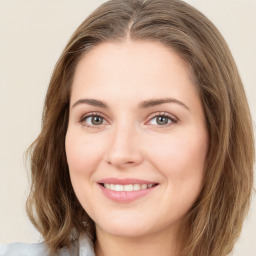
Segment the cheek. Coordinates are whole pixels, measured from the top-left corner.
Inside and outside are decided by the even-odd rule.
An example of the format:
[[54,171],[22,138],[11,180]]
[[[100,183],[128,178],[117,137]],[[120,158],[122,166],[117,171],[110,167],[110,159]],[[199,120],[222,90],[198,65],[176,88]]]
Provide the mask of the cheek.
[[175,193],[178,193],[186,195],[186,197],[191,193],[198,194],[201,189],[205,172],[205,161],[207,153],[208,147],[208,143],[207,134],[205,130],[195,132],[191,131],[187,133],[185,132],[173,134],[171,137],[161,142],[161,147],[151,147],[150,157],[152,162],[157,168],[166,178],[167,181],[170,185],[171,189],[175,190]]
[[194,135],[187,136],[183,134],[179,135],[180,134],[176,134],[162,141],[158,141],[158,147],[151,147],[151,151],[152,159],[156,159],[154,161],[165,166],[173,167],[173,169],[179,173],[182,169],[186,167],[190,167],[189,169],[200,169],[204,168],[204,164],[207,152],[207,141],[206,136],[192,136]]
[[85,138],[78,133],[76,133],[72,131],[68,131],[66,135],[66,139],[65,143],[66,149],[66,154],[70,172],[75,172],[82,175],[83,174],[89,172],[94,169],[98,162],[101,157],[101,153],[100,150],[101,146],[100,143],[94,140],[89,138]]
[[[166,208],[176,209],[177,213],[177,216],[183,216],[192,206],[198,197],[202,189],[205,172],[205,161],[208,148],[207,137],[206,133],[201,133],[200,136],[184,136],[184,132],[182,136],[175,136],[170,143],[166,143],[161,154],[158,151],[158,164],[162,163],[158,168],[166,178],[168,183],[166,197],[166,201],[170,201],[170,207]],[[168,215],[169,211],[168,209],[165,215]],[[159,160],[161,156],[161,162]]]
[[85,137],[80,133],[71,129],[67,131],[65,143],[66,153],[69,170],[71,182],[76,195],[81,204],[86,211],[90,212],[90,205],[92,205],[90,193],[90,189],[93,184],[93,174],[97,167],[102,156],[100,150],[101,148],[98,142],[90,138]]

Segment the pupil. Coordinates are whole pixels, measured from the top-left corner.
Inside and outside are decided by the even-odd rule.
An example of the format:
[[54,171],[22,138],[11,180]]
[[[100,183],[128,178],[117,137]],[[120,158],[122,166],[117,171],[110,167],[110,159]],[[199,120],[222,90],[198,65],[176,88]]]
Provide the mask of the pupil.
[[103,123],[103,121],[101,117],[95,116],[92,118],[92,123],[95,125],[99,125]]
[[157,122],[159,125],[163,125],[168,124],[168,118],[162,116],[158,116],[157,118]]

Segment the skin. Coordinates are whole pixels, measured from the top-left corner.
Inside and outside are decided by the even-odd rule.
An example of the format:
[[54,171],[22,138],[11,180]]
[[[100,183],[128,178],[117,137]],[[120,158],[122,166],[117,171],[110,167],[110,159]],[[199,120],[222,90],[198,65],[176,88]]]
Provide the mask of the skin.
[[[197,198],[201,190],[205,171],[205,162],[208,146],[208,137],[202,105],[195,86],[192,81],[188,66],[175,52],[159,43],[153,42],[127,40],[121,43],[104,43],[92,49],[84,55],[77,66],[71,92],[69,125],[66,136],[66,151],[72,185],[79,201],[85,210],[95,222],[97,238],[95,249],[97,256],[133,255],[178,255],[178,247],[176,242],[177,232],[185,215],[189,210]],[[104,195],[97,181],[108,177],[123,178],[133,178],[157,182],[157,186],[147,195],[131,202],[125,203],[115,202]],[[167,97],[173,101],[151,106],[142,106],[142,102],[154,99],[166,99]],[[103,102],[108,108],[91,105],[81,99],[93,99]],[[91,114],[103,116],[99,124],[92,121]],[[163,125],[156,117],[164,114],[168,123]]]

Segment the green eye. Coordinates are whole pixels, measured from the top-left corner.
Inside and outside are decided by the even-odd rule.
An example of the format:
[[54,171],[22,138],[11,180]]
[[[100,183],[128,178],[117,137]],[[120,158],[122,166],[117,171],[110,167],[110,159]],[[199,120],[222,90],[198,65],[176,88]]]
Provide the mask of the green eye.
[[90,127],[103,125],[108,122],[102,117],[98,115],[89,115],[84,117],[83,117],[81,121],[85,126],[89,126]]
[[156,123],[159,125],[165,125],[169,123],[170,119],[170,118],[163,116],[157,116],[156,119]]
[[165,127],[166,126],[172,125],[173,123],[177,123],[177,120],[173,117],[166,114],[160,114],[155,116],[149,121],[149,123],[150,125],[159,126]]
[[91,121],[90,122],[94,125],[99,125],[103,124],[104,119],[102,117],[98,116],[93,116],[88,118],[91,118]]

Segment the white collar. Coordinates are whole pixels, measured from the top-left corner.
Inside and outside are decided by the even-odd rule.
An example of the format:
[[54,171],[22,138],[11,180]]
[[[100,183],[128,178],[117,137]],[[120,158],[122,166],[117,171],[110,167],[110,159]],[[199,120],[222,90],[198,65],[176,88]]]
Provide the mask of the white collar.
[[79,239],[79,254],[77,255],[82,256],[95,256],[93,243],[92,242],[90,238],[89,239],[88,235],[84,234],[85,235],[81,235]]

